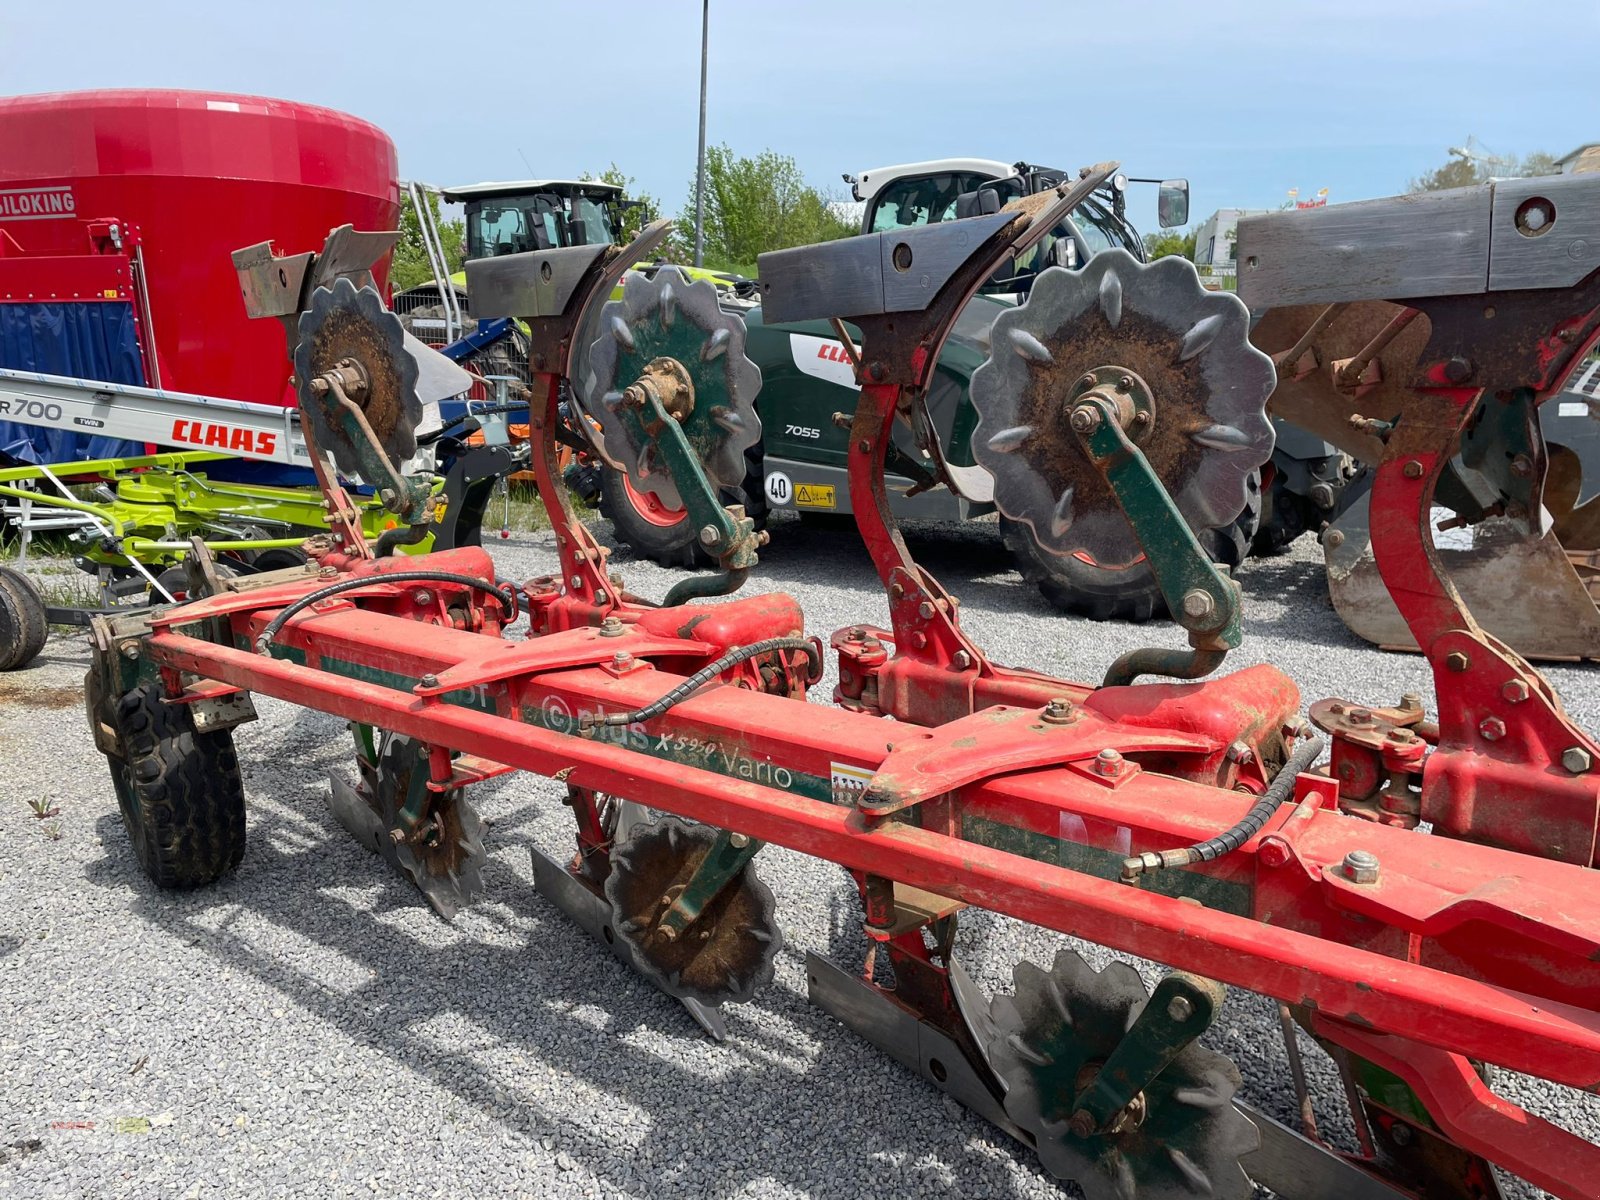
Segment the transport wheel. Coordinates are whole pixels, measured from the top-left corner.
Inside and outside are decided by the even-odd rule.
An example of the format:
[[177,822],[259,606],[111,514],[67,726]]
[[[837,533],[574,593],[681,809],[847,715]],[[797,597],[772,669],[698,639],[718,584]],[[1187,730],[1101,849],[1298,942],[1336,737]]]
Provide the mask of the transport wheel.
[[601,474],[600,513],[610,520],[616,537],[641,555],[667,567],[690,567],[695,565],[696,532],[685,509],[668,507],[662,497],[637,491],[622,472],[606,468]]
[[196,731],[189,706],[167,703],[154,685],[140,685],[106,707],[122,753],[107,756],[121,813],[137,859],[149,878],[164,889],[185,889],[211,884],[241,861],[245,847],[246,820],[242,783],[230,729],[203,733]]
[[48,625],[43,598],[31,579],[17,571],[0,567],[0,670],[7,671],[27,667],[41,652],[48,634]]
[[[1143,559],[1124,566],[1107,566],[1097,563],[1085,552],[1059,556],[1043,552],[1028,525],[1001,517],[1001,535],[1025,581],[1038,587],[1047,600],[1058,610],[1099,620],[1145,621],[1167,614],[1167,607],[1152,571]],[[1261,492],[1258,474],[1248,482],[1246,506],[1235,520],[1220,528],[1202,531],[1197,539],[1214,562],[1232,571],[1247,557],[1261,517]]]

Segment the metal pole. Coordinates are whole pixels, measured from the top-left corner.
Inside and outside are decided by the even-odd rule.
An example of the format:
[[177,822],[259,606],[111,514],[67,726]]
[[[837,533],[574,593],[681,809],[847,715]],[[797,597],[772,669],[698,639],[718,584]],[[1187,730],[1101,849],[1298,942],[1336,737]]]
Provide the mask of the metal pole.
[[699,134],[697,169],[694,255],[694,265],[700,268],[703,264],[704,228],[704,204],[706,156],[707,70],[707,60],[709,17],[709,0],[703,0],[702,44],[700,90]]

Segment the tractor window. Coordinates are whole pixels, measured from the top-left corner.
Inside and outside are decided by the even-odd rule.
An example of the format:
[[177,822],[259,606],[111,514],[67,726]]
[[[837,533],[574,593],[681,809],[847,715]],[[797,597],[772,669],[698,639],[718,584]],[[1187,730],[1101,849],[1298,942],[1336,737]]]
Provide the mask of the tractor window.
[[590,198],[576,195],[571,201],[573,217],[581,224],[585,235],[585,245],[605,245],[613,242],[615,237],[608,214],[600,203]]
[[530,225],[527,212],[520,206],[495,206],[485,204],[469,215],[467,232],[468,256],[473,258],[499,256],[537,249],[536,235]]
[[[990,176],[968,172],[951,172],[897,180],[885,187],[874,199],[868,230],[873,232],[927,224],[954,219],[957,198],[963,193],[996,183]],[[1002,194],[1002,203],[1012,198]]]

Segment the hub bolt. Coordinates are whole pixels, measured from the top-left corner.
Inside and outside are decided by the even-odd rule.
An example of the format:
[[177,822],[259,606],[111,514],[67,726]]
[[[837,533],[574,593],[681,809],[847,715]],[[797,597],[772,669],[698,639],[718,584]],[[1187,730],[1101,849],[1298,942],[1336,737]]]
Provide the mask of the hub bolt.
[[1379,876],[1379,861],[1377,856],[1366,850],[1356,849],[1347,853],[1343,862],[1344,873],[1356,884],[1376,884]]
[[1107,747],[1096,755],[1095,766],[1096,771],[1103,776],[1113,777],[1121,773],[1124,765],[1124,758],[1116,749]]
[[1099,411],[1091,405],[1084,404],[1074,408],[1069,419],[1070,426],[1076,433],[1085,435],[1093,432],[1100,425],[1101,419]]
[[1586,773],[1592,767],[1592,757],[1589,751],[1582,747],[1574,746],[1568,748],[1562,753],[1561,760],[1563,767],[1571,773],[1576,774]]
[[1480,736],[1487,741],[1496,741],[1503,737],[1506,732],[1505,722],[1496,717],[1490,717],[1483,720],[1479,726]]

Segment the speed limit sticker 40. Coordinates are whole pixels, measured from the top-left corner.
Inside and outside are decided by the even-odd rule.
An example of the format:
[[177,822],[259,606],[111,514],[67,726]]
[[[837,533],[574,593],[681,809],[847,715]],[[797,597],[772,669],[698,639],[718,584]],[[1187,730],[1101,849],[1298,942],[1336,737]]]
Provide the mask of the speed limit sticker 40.
[[765,490],[769,503],[776,505],[787,505],[793,503],[794,491],[792,481],[785,473],[774,471],[767,474],[765,478]]

